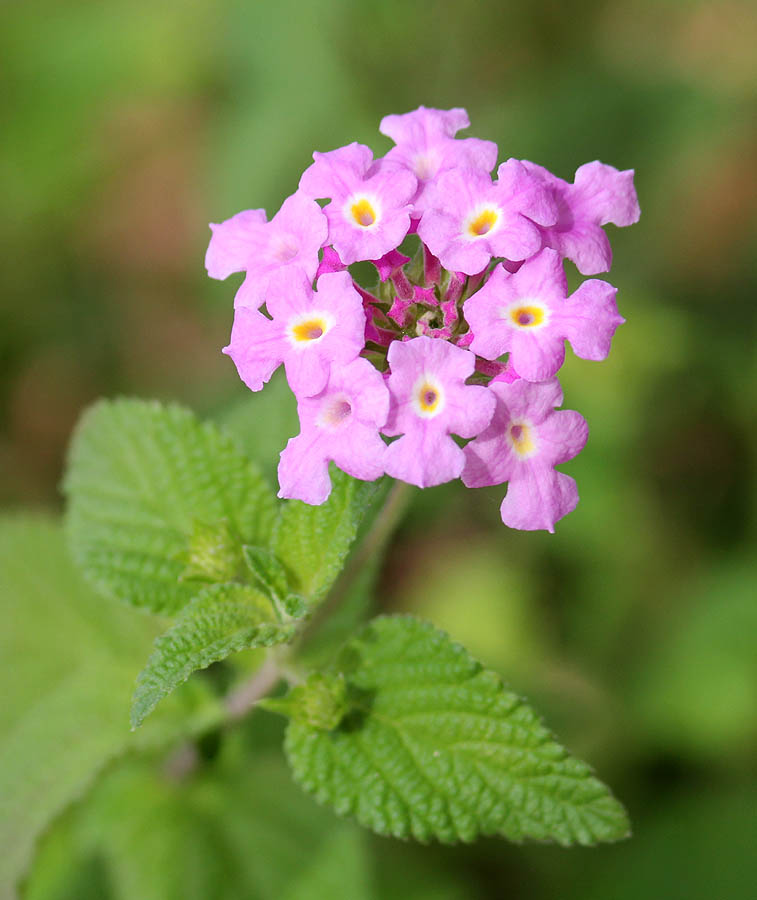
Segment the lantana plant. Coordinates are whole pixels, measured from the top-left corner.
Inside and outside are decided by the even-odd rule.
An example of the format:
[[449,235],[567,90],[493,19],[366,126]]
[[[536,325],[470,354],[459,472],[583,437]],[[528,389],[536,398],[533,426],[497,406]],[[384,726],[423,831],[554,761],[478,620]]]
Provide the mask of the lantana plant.
[[[614,286],[593,276],[569,293],[565,260],[586,277],[608,272],[612,256],[604,225],[629,226],[640,217],[632,174],[595,161],[579,167],[572,184],[525,160],[498,161],[494,142],[455,136],[470,124],[465,110],[420,109],[383,118],[379,129],[396,145],[380,159],[361,143],[315,154],[297,189],[270,220],[263,209],[245,210],[212,228],[205,264],[212,278],[245,275],[236,295],[228,353],[247,389],[261,391],[281,365],[296,399],[300,428],[279,454],[277,501],[257,467],[223,431],[176,407],[126,400],[100,404],[86,415],[74,440],[66,483],[69,532],[76,559],[95,586],[128,602],[174,618],[138,679],[131,713],[134,727],[194,671],[219,662],[238,675],[225,706],[230,722],[259,708],[289,717],[284,747],[296,780],[317,799],[382,834],[447,841],[471,840],[480,834],[586,844],[621,838],[629,832],[625,812],[591,770],[557,744],[530,706],[432,624],[396,614],[360,623],[375,566],[407,498],[407,484],[426,489],[458,478],[468,488],[507,484],[500,517],[511,528],[549,531],[578,504],[577,483],[555,467],[575,457],[587,443],[588,427],[580,413],[564,409],[558,376],[567,343],[582,360],[604,360],[620,323]],[[238,651],[258,648],[254,664],[236,665]],[[374,283],[358,280],[355,263],[375,269]]]

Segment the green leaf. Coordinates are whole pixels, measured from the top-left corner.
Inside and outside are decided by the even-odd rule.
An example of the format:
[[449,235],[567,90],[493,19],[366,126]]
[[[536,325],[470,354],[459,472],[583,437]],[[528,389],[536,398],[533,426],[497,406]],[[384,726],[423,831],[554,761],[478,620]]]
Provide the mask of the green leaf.
[[98,771],[113,757],[130,748],[159,745],[204,728],[219,720],[220,708],[201,684],[176,693],[139,737],[130,733],[126,711],[135,679],[154,638],[165,625],[151,616],[140,615],[118,603],[98,596],[85,583],[70,561],[61,527],[48,519],[27,516],[0,518],[0,681],[4,686],[0,720],[0,898],[12,894],[15,882],[26,866],[36,837],[61,810],[87,788]]
[[311,506],[295,499],[286,502],[274,530],[272,548],[287,570],[294,590],[305,597],[312,606],[325,595],[341,570],[361,521],[380,489],[378,482],[365,482],[354,479],[332,466],[331,474],[333,487],[329,500],[319,506]]
[[177,612],[197,593],[196,584],[179,580],[190,562],[192,538],[197,538],[197,522],[211,527],[224,521],[241,543],[268,543],[275,514],[275,499],[256,467],[239,452],[231,438],[209,423],[200,423],[191,412],[179,407],[128,399],[98,403],[85,414],[77,428],[71,448],[64,489],[69,498],[68,529],[75,557],[89,579],[103,592],[154,611],[171,614]]
[[154,650],[138,679],[133,700],[131,718],[133,728],[138,727],[161,699],[190,677],[191,673],[244,649],[267,647],[290,640],[294,636],[295,626],[272,621],[272,610],[269,602],[260,592],[241,584],[208,586],[183,610],[173,626],[156,640]]
[[333,732],[322,731],[295,720],[287,726],[286,751],[296,779],[322,802],[331,803],[340,814],[352,814],[364,825],[378,832],[404,838],[472,841],[478,834],[499,834],[517,841],[526,838],[587,845],[628,836],[629,824],[624,810],[586,764],[572,757],[554,741],[533,710],[443,633],[411,617],[387,617],[376,619],[344,647],[334,668],[346,677],[354,709]]

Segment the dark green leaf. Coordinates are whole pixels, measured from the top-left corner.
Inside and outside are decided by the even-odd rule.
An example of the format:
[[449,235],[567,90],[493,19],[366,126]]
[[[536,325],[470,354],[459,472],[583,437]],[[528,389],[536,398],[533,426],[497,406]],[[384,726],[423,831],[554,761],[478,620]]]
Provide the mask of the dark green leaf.
[[442,632],[411,617],[389,617],[377,619],[345,646],[334,669],[345,674],[353,708],[334,731],[323,731],[293,719],[287,728],[286,749],[297,780],[320,800],[332,804],[340,814],[352,814],[363,824],[380,833],[426,840],[472,840],[479,834],[499,834],[517,841],[526,838],[555,841],[561,844],[590,844],[626,837],[630,827],[624,810],[585,763],[570,756],[551,736],[532,709]]

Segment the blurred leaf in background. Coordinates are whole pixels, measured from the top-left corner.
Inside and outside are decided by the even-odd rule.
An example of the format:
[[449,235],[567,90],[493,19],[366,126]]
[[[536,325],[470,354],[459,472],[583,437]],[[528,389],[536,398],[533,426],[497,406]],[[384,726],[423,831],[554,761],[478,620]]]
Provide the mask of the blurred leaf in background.
[[143,734],[131,735],[127,712],[135,677],[162,626],[158,618],[143,616],[94,594],[84,583],[70,562],[60,526],[44,518],[7,516],[0,521],[0,596],[3,600],[4,625],[0,633],[0,680],[5,687],[0,715],[0,865],[0,897],[25,869],[36,837],[69,803],[82,795],[109,760],[130,749],[160,746],[205,729],[220,717],[220,708],[198,680],[171,699]]

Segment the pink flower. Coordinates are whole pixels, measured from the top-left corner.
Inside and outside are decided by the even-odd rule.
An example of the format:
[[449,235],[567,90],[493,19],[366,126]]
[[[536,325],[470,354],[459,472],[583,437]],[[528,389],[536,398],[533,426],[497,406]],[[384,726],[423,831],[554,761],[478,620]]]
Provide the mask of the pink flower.
[[568,340],[579,358],[601,360],[607,357],[616,327],[625,321],[618,313],[615,299],[616,289],[604,281],[593,279],[584,282],[571,296],[567,298],[567,281],[559,253],[550,249],[545,249],[525,263],[512,275],[499,265],[484,286],[465,302],[464,314],[473,334],[470,350],[492,361],[508,351],[512,364],[520,377],[533,382],[544,381],[554,376],[563,363],[565,355],[564,340]]
[[380,131],[395,141],[396,146],[387,153],[384,159],[412,172],[418,180],[418,188],[413,201],[413,216],[418,216],[427,208],[429,195],[428,187],[441,172],[460,167],[490,173],[496,164],[498,149],[495,143],[474,138],[455,139],[456,132],[471,125],[465,109],[437,110],[421,106],[417,110],[401,115],[391,115],[384,117],[379,127]]
[[328,198],[332,201],[324,208],[329,224],[328,242],[333,245],[342,261],[348,265],[361,260],[375,260],[397,247],[406,235],[410,225],[410,201],[416,189],[416,180],[412,173],[385,166],[380,160],[374,163],[372,152],[367,146],[355,143],[326,153],[314,153],[314,163],[302,174],[299,189],[312,198]]
[[473,488],[510,482],[500,509],[503,522],[508,526],[522,530],[547,530],[553,533],[555,523],[574,509],[579,499],[575,479],[554,470],[554,466],[575,457],[586,444],[588,428],[582,416],[574,411],[553,409],[562,403],[562,391],[557,379],[537,384],[519,380],[509,384],[502,382],[490,382],[489,389],[497,398],[496,408],[489,427],[463,449],[467,461],[461,477],[466,486]]
[[474,371],[475,355],[443,340],[422,336],[404,342],[396,341],[389,346],[388,359],[391,371],[387,383],[391,396],[389,416],[382,432],[388,435],[404,435],[386,448],[385,465],[387,474],[420,487],[429,487],[459,477],[465,462],[464,453],[450,435],[454,433],[465,438],[473,437],[486,427],[492,415],[495,401],[486,387],[465,385],[465,381]]
[[278,471],[280,488],[278,497],[299,499],[309,504],[320,505],[331,493],[331,482],[328,469],[330,460],[352,477],[372,481],[384,474],[383,462],[386,446],[378,433],[388,414],[389,394],[382,375],[365,359],[357,359],[346,365],[333,368],[322,391],[312,397],[297,397],[301,434],[289,440],[281,455]]
[[559,218],[555,224],[542,229],[544,245],[555,249],[564,257],[572,260],[583,275],[592,275],[609,271],[612,259],[611,246],[602,226],[611,223],[621,227],[633,224],[640,219],[640,210],[633,182],[634,170],[619,171],[613,167],[596,161],[582,165],[576,172],[573,185],[561,179],[544,168],[528,161],[523,161],[527,170],[553,189],[559,207]]
[[318,267],[318,254],[327,237],[329,223],[316,202],[299,191],[286,199],[278,213],[267,224],[264,210],[251,210],[240,213],[220,224],[211,224],[212,235],[206,256],[206,267],[211,277],[224,279],[234,272],[243,271],[248,274],[235,298],[235,306],[247,306],[256,310],[263,304],[271,274],[282,269],[291,271],[298,266],[312,282]]
[[499,166],[497,182],[493,183],[487,174],[474,170],[455,169],[442,173],[433,186],[429,204],[418,225],[418,235],[447,269],[473,275],[485,269],[492,257],[505,257],[512,260],[526,259],[540,249],[542,241],[540,232],[534,222],[544,225],[553,224],[557,219],[557,211],[552,193],[517,160],[511,159]]
[[300,271],[298,279],[280,271],[271,277],[265,304],[272,319],[253,309],[243,306],[236,308],[230,344],[223,350],[234,360],[241,378],[251,390],[258,391],[282,362],[285,366],[287,379],[293,391],[302,397],[318,394],[327,382],[332,364],[342,365],[357,359],[364,346],[365,315],[361,298],[353,286],[349,272],[326,273],[319,278],[316,292],[311,288],[310,281]]

